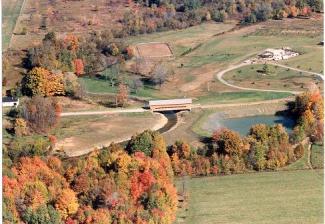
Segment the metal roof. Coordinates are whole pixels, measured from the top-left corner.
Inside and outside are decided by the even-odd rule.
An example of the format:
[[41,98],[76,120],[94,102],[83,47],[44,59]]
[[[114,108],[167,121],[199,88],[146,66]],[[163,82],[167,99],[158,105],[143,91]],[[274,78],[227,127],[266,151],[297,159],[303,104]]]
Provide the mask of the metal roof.
[[183,98],[185,99],[178,99],[162,100],[150,100],[149,102],[149,106],[164,105],[168,105],[185,104],[190,104],[192,103],[192,99],[188,98]]
[[13,97],[2,97],[2,102],[18,102],[18,99]]

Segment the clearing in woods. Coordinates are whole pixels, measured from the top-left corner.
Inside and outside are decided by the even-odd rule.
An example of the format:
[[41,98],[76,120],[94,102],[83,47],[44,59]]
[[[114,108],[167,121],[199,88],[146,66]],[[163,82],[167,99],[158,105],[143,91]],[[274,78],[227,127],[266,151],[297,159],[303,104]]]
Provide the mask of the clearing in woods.
[[[324,208],[323,205],[323,170],[301,170],[297,171],[290,171],[268,172],[211,177],[185,179],[185,189],[189,197],[188,202],[183,209],[179,209],[176,223],[194,224],[199,223],[209,224],[224,223],[233,224],[238,223],[271,224],[275,223],[279,224],[298,223],[308,224],[323,223]],[[181,178],[176,181],[179,191],[182,191],[183,180]]]

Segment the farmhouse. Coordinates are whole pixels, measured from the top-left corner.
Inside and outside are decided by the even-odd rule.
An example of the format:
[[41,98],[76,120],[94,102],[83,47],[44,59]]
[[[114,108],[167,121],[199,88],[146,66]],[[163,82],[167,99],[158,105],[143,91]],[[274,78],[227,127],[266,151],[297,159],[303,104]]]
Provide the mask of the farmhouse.
[[281,49],[272,49],[270,48],[265,50],[265,51],[258,55],[259,58],[265,60],[275,60],[273,61],[281,60],[290,59],[288,58],[294,57],[299,55],[299,53],[295,52],[290,48],[289,47],[285,47]]
[[150,110],[153,111],[164,111],[183,110],[191,110],[192,104],[192,99],[188,99],[188,98],[186,99],[180,99],[162,100],[150,100],[148,105]]
[[10,97],[3,97],[2,100],[2,106],[5,107],[13,107],[13,106],[17,107],[19,104],[19,100],[18,98]]

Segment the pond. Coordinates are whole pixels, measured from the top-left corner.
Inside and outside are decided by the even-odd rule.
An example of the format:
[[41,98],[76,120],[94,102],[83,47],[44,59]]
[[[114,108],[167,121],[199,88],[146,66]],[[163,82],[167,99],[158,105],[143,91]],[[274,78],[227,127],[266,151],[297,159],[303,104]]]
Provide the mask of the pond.
[[238,132],[242,135],[247,135],[251,126],[257,124],[261,124],[261,123],[269,125],[282,124],[286,129],[289,134],[292,130],[295,124],[294,120],[288,117],[273,115],[262,115],[245,117],[237,118],[230,118],[226,119],[221,117],[218,113],[211,115],[208,120],[204,123],[202,128],[207,131],[212,133],[214,131],[219,128],[224,127],[231,129]]

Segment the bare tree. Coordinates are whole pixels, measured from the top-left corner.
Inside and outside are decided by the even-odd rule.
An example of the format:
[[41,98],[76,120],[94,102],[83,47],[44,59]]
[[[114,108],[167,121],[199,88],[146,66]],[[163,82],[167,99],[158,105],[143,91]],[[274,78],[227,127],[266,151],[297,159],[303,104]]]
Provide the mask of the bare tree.
[[138,90],[143,87],[143,83],[140,79],[136,79],[134,80],[133,81],[132,86],[136,94],[137,94]]
[[159,87],[167,80],[169,73],[169,71],[167,67],[162,64],[158,63],[154,68],[152,72],[152,77],[151,75],[150,81],[155,85],[159,85]]
[[61,111],[61,107],[55,98],[45,98],[40,96],[36,96],[26,101],[23,106],[22,115],[26,121],[29,128],[33,131],[37,133],[46,133],[57,123],[60,116]]

